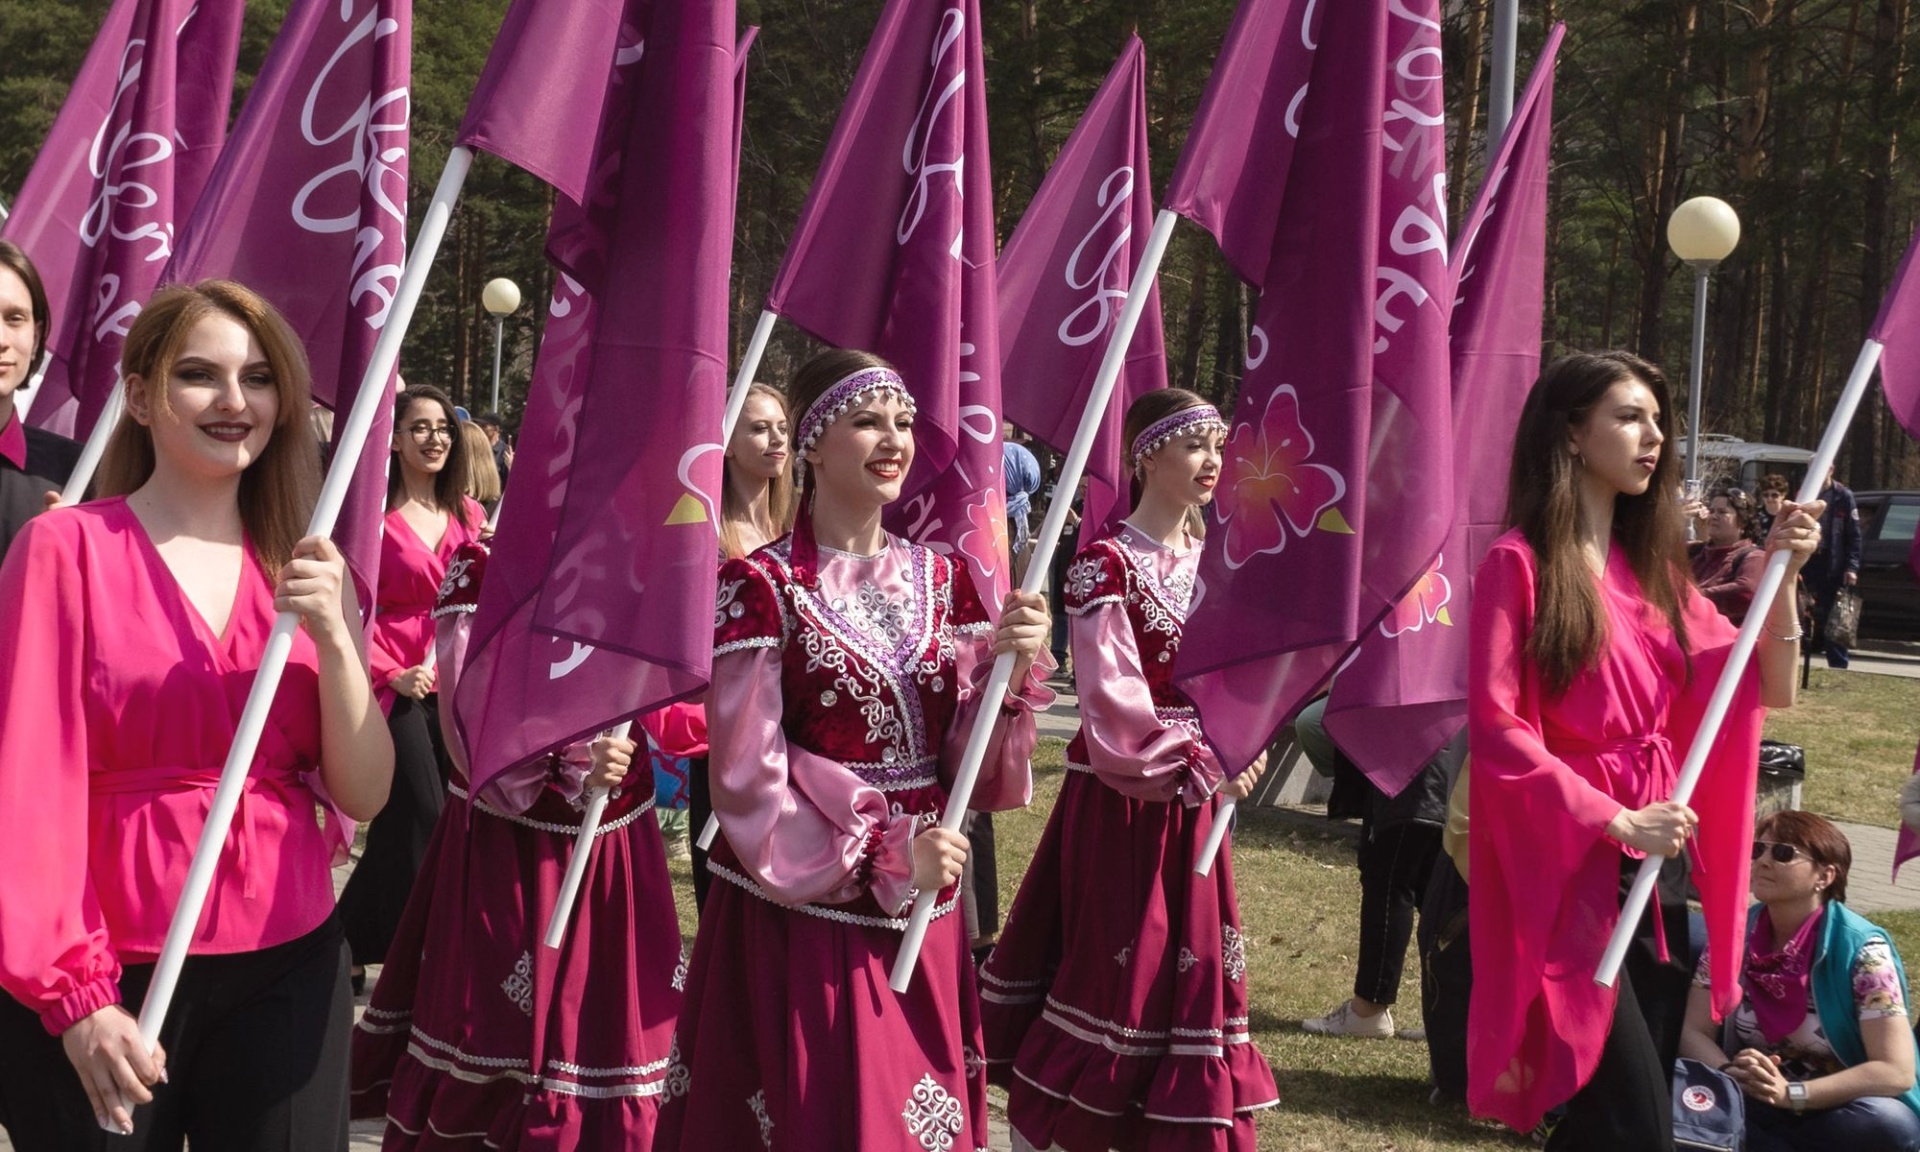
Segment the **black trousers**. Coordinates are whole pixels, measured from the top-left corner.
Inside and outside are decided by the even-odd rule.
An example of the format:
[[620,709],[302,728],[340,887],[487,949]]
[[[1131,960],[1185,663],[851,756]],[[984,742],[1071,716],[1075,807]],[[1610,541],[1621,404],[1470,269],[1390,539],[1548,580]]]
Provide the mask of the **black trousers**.
[[689,790],[688,823],[691,840],[692,876],[697,910],[703,910],[712,880],[707,868],[708,853],[699,846],[699,838],[713,812],[709,772],[709,759],[703,756],[689,759]]
[[[1673,1150],[1671,1076],[1679,1045],[1692,973],[1687,962],[1686,896],[1688,869],[1685,856],[1664,861],[1656,897],[1658,904],[1643,915],[1619,977],[1617,1007],[1593,1078],[1567,1103],[1567,1114],[1548,1143],[1549,1152],[1574,1150],[1668,1152]],[[1672,959],[1665,964],[1658,959],[1653,927],[1655,915],[1661,917]],[[1623,897],[1640,862],[1622,856],[1621,889]]]
[[355,965],[381,964],[385,959],[443,807],[450,767],[437,721],[437,696],[430,694],[423,700],[398,697],[388,720],[395,751],[394,777],[387,804],[368,826],[365,849],[339,898],[339,914]]
[[[337,920],[293,941],[255,952],[188,957],[160,1041],[167,1054],[169,1083],[153,1086],[154,1102],[134,1111],[135,1132],[129,1137],[102,1133],[60,1039],[46,1034],[36,1015],[7,996],[0,996],[0,1116],[18,1152],[175,1152],[191,1141],[193,1152],[343,1152],[348,1140],[348,1060],[352,1021],[346,948]],[[123,1005],[136,1012],[153,974],[151,964],[128,966],[121,979]]]
[[1425,893],[1440,849],[1442,829],[1436,825],[1408,822],[1382,827],[1364,823],[1358,861],[1361,881],[1360,940],[1353,994],[1383,1006],[1395,1003],[1402,979],[1407,949],[1413,933],[1416,911]]

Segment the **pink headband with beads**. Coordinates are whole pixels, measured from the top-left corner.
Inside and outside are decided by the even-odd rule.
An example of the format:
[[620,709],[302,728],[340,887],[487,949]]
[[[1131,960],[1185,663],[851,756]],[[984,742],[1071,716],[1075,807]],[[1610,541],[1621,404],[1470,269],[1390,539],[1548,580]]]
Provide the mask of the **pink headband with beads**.
[[796,427],[794,436],[797,453],[801,457],[815,445],[820,435],[836,420],[847,411],[873,396],[890,393],[899,397],[911,413],[917,410],[915,401],[897,372],[886,367],[867,367],[849,374],[834,383],[805,411]]
[[1175,439],[1195,431],[1208,430],[1226,431],[1227,426],[1217,409],[1208,403],[1181,410],[1152,424],[1135,439],[1131,448],[1131,462],[1136,469],[1141,461]]

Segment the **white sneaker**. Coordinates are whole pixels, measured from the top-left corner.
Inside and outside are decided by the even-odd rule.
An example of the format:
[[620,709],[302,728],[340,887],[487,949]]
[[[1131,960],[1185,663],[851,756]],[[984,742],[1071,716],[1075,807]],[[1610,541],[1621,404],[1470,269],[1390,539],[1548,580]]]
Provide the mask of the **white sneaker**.
[[1363,1017],[1354,1010],[1351,1000],[1343,1002],[1323,1017],[1304,1020],[1301,1027],[1312,1034],[1347,1036],[1363,1038],[1391,1038],[1396,1034],[1390,1007],[1371,1017]]

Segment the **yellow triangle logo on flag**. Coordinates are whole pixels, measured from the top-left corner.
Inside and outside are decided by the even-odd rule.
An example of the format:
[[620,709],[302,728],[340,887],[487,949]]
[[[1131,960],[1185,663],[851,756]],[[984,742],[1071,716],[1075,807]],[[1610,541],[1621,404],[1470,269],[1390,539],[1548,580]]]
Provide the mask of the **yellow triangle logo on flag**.
[[1443,625],[1451,627],[1452,623],[1447,607],[1443,606],[1438,611],[1435,618],[1437,622]]
[[1320,530],[1338,534],[1351,535],[1355,533],[1336,506],[1328,509],[1318,518],[1316,525]]
[[705,523],[708,518],[704,505],[690,493],[683,493],[672,509],[665,522],[669,526],[676,525]]

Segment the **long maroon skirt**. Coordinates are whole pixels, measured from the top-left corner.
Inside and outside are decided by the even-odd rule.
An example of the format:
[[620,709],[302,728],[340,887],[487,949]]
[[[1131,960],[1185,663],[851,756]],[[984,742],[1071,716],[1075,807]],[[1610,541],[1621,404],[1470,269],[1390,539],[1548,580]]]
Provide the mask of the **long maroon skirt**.
[[1244,950],[1227,844],[1209,877],[1196,876],[1192,866],[1213,822],[1213,807],[1135,800],[1111,789],[1086,770],[1070,770],[997,945],[981,972],[984,1027],[990,1080],[1009,1088],[1009,1123],[1035,1147],[1081,1152],[1151,1149],[1155,1152],[1252,1152],[1256,1143],[1252,1112],[1278,1103],[1272,1070],[1249,1036]]
[[[773,903],[739,868],[737,858],[722,839],[708,861],[714,880],[693,951],[674,1076],[661,1115],[656,1149],[689,1152],[772,1150],[780,1152],[974,1152],[988,1145],[986,1095],[974,974],[954,887],[941,893],[909,992],[896,996],[887,983],[907,919],[887,916],[868,896],[848,905],[789,907]],[[945,796],[937,787],[890,795],[909,812],[937,811]]]
[[369,1006],[353,1037],[352,1104],[355,1118],[387,1117],[384,1149],[647,1149],[652,1142],[686,970],[670,883],[649,789],[636,789],[608,806],[562,948],[551,951],[541,943],[581,815],[551,789],[524,815],[512,816],[473,802],[455,786]]

